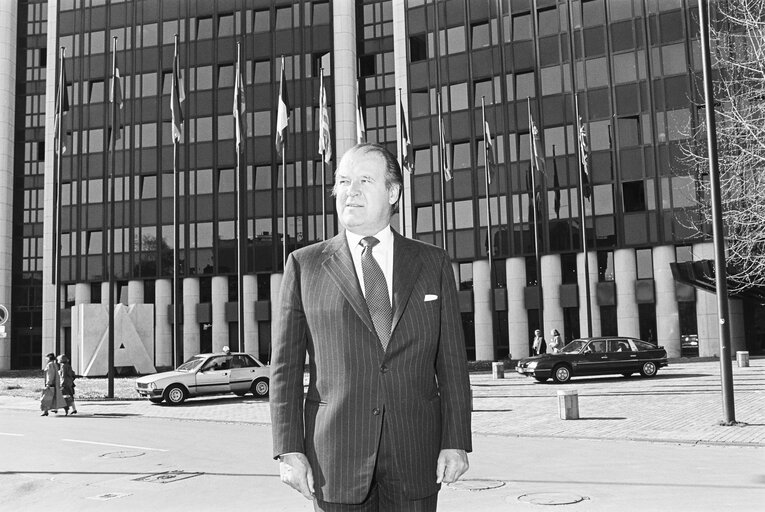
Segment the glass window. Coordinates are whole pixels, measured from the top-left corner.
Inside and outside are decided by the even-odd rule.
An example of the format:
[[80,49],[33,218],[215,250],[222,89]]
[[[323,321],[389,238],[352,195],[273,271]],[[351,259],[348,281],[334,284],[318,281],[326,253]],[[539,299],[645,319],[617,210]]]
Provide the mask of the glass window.
[[695,198],[695,188],[693,178],[689,176],[676,176],[671,178],[672,194],[672,201],[673,207],[678,208],[697,206]]
[[489,29],[489,23],[483,23],[476,25],[472,26],[472,48],[474,49],[486,47],[490,46]]
[[201,17],[196,19],[196,39],[208,39],[213,37],[213,22],[212,17]]
[[455,220],[454,225],[455,229],[461,229],[474,228],[473,215],[473,203],[471,199],[467,201],[459,201],[454,203],[454,210]]
[[637,65],[634,52],[630,52],[628,53],[613,55],[614,82],[617,84],[628,82],[632,82],[637,80]]
[[627,19],[631,18],[633,14],[633,0],[608,0],[608,7],[610,19],[613,21]]
[[140,28],[141,33],[142,45],[143,47],[156,46],[158,43],[158,24],[156,23],[142,24]]
[[259,111],[257,112],[253,112],[251,118],[251,123],[248,124],[248,135],[259,136],[266,136],[271,134],[271,111]]
[[450,107],[451,111],[467,109],[468,105],[467,82],[457,84],[453,84],[449,87],[450,93]]
[[481,98],[484,98],[485,104],[489,105],[494,103],[494,99],[492,83],[489,79],[485,81],[479,81],[475,82],[475,102],[476,106],[479,106],[481,102]]
[[670,141],[686,139],[690,136],[690,129],[691,115],[689,109],[685,108],[685,109],[666,111],[667,121],[667,136]]
[[232,13],[227,15],[219,15],[218,26],[218,37],[222,37],[231,36],[235,35],[234,16]]
[[560,93],[562,92],[561,67],[556,65],[551,67],[543,68],[542,67],[540,75],[543,96]]
[[637,279],[649,279],[653,278],[653,272],[652,249],[649,248],[645,249],[640,249],[636,250],[636,261]]
[[614,212],[612,186],[611,184],[605,184],[603,185],[597,185],[593,187],[593,194],[594,198],[592,202],[595,209],[595,213],[599,215],[612,215]]
[[686,61],[685,48],[685,43],[678,43],[661,47],[662,61],[662,73],[665,75],[670,75],[682,73],[687,73],[688,65]]
[[536,96],[535,87],[534,72],[528,72],[515,75],[515,100],[522,100],[527,98]]
[[313,9],[312,24],[317,25],[325,25],[330,23],[330,13],[329,2],[313,2]]
[[646,209],[644,182],[642,181],[622,182],[622,197],[625,212],[632,212],[645,211]]
[[613,251],[597,251],[598,269],[598,280],[601,282],[610,281],[614,281],[615,277],[614,260],[614,255]]
[[235,169],[220,169],[219,172],[218,193],[235,192]]
[[292,28],[292,10],[289,6],[285,8],[280,8],[276,9],[276,18],[275,29],[277,30],[288,29]]
[[512,22],[513,26],[512,37],[513,41],[518,41],[531,39],[532,34],[531,25],[531,14],[524,14],[522,15],[517,15],[512,17]]
[[253,32],[257,33],[270,32],[270,10],[259,10],[253,12]]
[[212,76],[213,72],[212,66],[202,66],[196,68],[196,90],[205,90],[213,88],[213,80]]
[[621,148],[639,145],[640,126],[639,125],[639,116],[635,115],[636,116],[621,117],[617,119],[618,132],[619,136],[619,147]]
[[463,52],[465,51],[465,31],[463,26],[457,26],[459,27],[454,27],[447,30],[448,46],[448,53],[451,54]]
[[271,83],[271,61],[254,61],[252,82],[257,84],[262,83]]
[[557,7],[554,7],[550,9],[540,10],[538,13],[538,36],[554,35],[560,31],[560,16]]
[[157,93],[157,75],[156,71],[151,73],[146,73],[142,75],[141,95],[142,97],[151,96],[155,96]]
[[585,27],[590,27],[605,24],[605,13],[603,0],[582,0],[582,18]]
[[426,34],[412,36],[409,38],[410,46],[410,58],[411,62],[416,62],[428,59],[427,48]]
[[587,60],[585,64],[586,68],[585,72],[586,74],[587,86],[591,88],[603,86],[608,86],[608,72],[606,58],[604,57]]
[[470,144],[466,142],[464,143],[454,143],[452,146],[453,151],[452,162],[453,169],[471,168]]

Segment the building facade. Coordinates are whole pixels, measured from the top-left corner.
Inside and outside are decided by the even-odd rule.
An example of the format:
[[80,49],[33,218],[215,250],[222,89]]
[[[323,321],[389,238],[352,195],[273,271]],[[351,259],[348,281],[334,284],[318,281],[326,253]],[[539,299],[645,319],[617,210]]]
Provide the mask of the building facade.
[[[90,357],[82,349],[89,305],[115,303],[145,306],[135,322],[154,325],[144,347],[156,367],[170,367],[195,353],[230,346],[270,359],[272,307],[277,298],[285,254],[338,232],[331,189],[337,157],[357,142],[358,112],[363,114],[366,141],[381,143],[400,156],[402,103],[414,154],[414,174],[406,174],[402,209],[393,222],[404,235],[445,247],[453,259],[470,360],[526,357],[534,328],[557,329],[568,339],[588,335],[632,335],[664,345],[671,356],[680,356],[683,335],[698,335],[700,356],[719,354],[715,296],[675,282],[668,264],[712,257],[711,244],[697,231],[695,184],[700,174],[683,163],[682,146],[694,142],[691,128],[699,123],[700,50],[695,2],[687,0],[366,0],[362,1],[200,0],[24,0],[8,4],[0,43],[16,61],[1,63],[0,79],[16,92],[0,102],[0,158],[7,160],[0,174],[0,300],[11,312],[7,338],[0,341],[0,368],[37,368],[45,352],[80,353],[75,365],[88,366]],[[734,349],[760,349],[761,331],[744,301],[730,300]],[[241,43],[247,121],[242,153],[237,157],[232,111],[237,42]],[[282,57],[291,111],[284,161],[273,145]],[[173,144],[170,104],[176,34],[184,100],[183,140]],[[318,153],[320,76],[328,90],[334,158],[326,165]],[[576,109],[589,142],[589,180],[581,223]],[[119,139],[111,147],[110,90],[115,61],[120,73],[123,98]],[[539,130],[544,169],[532,187],[529,112]],[[484,125],[490,126],[495,160],[490,184],[486,178]],[[70,110],[56,108],[62,51]],[[243,300],[243,339],[238,335],[238,302]],[[101,347],[105,325],[89,334]],[[62,112],[62,137],[55,136],[57,112]],[[176,213],[174,192],[176,176],[179,184]],[[444,179],[445,161],[453,176]]]

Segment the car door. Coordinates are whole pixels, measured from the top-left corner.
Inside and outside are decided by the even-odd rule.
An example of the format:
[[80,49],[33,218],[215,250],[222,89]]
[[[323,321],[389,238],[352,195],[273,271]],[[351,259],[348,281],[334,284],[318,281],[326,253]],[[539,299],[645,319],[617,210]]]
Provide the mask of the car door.
[[195,394],[207,394],[226,393],[230,391],[229,379],[230,375],[230,366],[229,364],[230,356],[214,356],[204,363],[196,375],[196,389]]
[[263,372],[260,372],[260,367],[252,358],[245,354],[238,354],[233,356],[231,363],[231,374],[229,380],[232,392],[237,392],[242,393],[250,391],[251,383]]
[[592,340],[584,349],[582,353],[583,359],[576,371],[576,375],[593,375],[607,372],[609,361],[607,350],[607,344],[606,340]]
[[621,338],[609,340],[609,357],[612,367],[612,372],[622,374],[634,372],[637,365],[637,354],[633,349],[631,344],[628,339]]

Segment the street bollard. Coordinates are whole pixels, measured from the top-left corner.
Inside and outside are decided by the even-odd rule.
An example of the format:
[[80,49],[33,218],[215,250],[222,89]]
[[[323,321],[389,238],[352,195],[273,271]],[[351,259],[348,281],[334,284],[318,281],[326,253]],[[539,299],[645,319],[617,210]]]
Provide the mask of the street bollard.
[[493,379],[504,379],[504,363],[502,362],[493,362],[492,365],[492,375]]
[[575,419],[579,419],[578,394],[576,390],[557,390],[558,399],[559,418],[564,420]]
[[736,356],[738,367],[749,367],[749,352],[747,351],[737,351]]

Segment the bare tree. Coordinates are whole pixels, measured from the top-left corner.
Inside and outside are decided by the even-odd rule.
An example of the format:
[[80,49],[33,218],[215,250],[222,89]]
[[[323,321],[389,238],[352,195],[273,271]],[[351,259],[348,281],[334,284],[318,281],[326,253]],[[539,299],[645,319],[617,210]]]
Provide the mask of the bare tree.
[[[715,73],[715,105],[722,206],[727,248],[728,273],[732,292],[765,285],[765,3],[761,0],[727,0],[715,4],[714,22],[710,30],[710,45]],[[701,125],[684,146],[684,152],[689,162],[699,170],[695,194],[701,223],[695,226],[699,234],[707,233],[711,222],[710,189],[703,109],[699,117]]]

